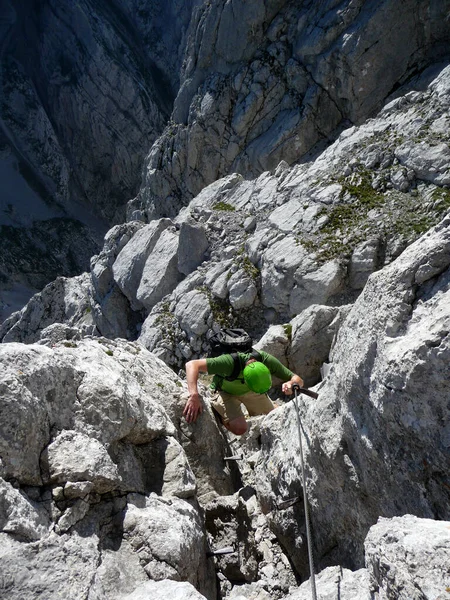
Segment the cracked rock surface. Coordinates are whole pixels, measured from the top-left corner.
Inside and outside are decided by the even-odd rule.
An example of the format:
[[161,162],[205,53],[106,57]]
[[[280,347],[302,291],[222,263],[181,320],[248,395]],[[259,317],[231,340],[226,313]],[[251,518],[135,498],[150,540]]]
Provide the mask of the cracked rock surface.
[[416,70],[421,71],[444,55],[443,45],[448,41],[448,32],[443,23],[449,7],[447,1],[431,12],[413,0],[399,4],[395,0],[372,4],[359,0],[340,5],[332,0],[321,3],[274,0],[249,4],[242,0],[214,0],[203,4],[193,16],[188,37],[179,90],[170,122],[152,148],[147,159],[144,182],[138,195],[129,205],[130,219],[136,211],[149,217],[173,216],[206,186],[219,178],[234,172],[253,178],[265,171],[273,169],[283,160],[290,164],[299,160],[317,145],[334,138],[338,129],[363,122],[380,108],[395,87],[406,82]]

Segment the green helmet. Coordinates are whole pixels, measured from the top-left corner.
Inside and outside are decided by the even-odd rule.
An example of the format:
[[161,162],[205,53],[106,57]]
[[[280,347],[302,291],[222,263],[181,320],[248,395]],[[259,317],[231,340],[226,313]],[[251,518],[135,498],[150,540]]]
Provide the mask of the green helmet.
[[244,380],[247,385],[253,392],[261,394],[266,393],[272,385],[271,375],[269,369],[261,362],[256,361],[249,364],[244,368],[243,373]]

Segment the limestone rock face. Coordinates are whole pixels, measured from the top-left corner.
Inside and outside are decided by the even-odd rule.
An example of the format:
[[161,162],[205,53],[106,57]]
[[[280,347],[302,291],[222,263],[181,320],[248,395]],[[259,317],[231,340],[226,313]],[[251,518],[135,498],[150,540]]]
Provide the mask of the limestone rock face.
[[[221,0],[94,2],[86,0],[64,7],[52,1],[23,5],[7,0],[1,10],[0,39],[2,43],[0,177],[8,182],[0,212],[1,240],[24,252],[0,252],[0,280],[22,273],[14,282],[25,292],[37,284],[35,242],[54,270],[61,261],[76,273],[98,243],[86,233],[122,220],[124,201],[131,197],[127,222],[112,226],[90,262],[90,273],[53,281],[0,327],[0,600],[46,599],[141,600],[145,597],[247,600],[305,600],[311,598],[299,447],[303,447],[320,599],[444,599],[448,582],[449,473],[450,243],[449,144],[450,68],[445,63],[424,69],[447,53],[449,0],[428,6],[413,0],[367,3]],[[268,415],[248,418],[248,432],[239,438],[223,428],[211,409],[207,375],[199,384],[204,411],[195,423],[188,424],[182,414],[188,395],[183,369],[187,360],[208,354],[210,333],[232,325],[245,327],[257,342],[317,389],[319,400],[283,398],[276,385],[270,393],[279,406]],[[8,199],[11,188],[21,196],[21,213]],[[139,194],[140,163],[148,151]]]
[[[70,597],[92,594],[101,599],[121,597],[148,579],[170,579],[189,582],[211,599],[215,598],[214,579],[206,552],[207,539],[197,498],[212,498],[219,493],[230,493],[230,476],[223,464],[223,442],[212,415],[206,410],[196,428],[182,435],[175,409],[185,386],[165,364],[135,343],[108,341],[102,337],[69,342],[59,341],[51,346],[5,343],[0,346],[1,377],[0,508],[2,575],[7,584],[0,593],[1,598],[35,597],[39,590],[50,599],[59,597],[70,579],[71,568],[77,570],[79,583],[71,588]],[[198,458],[191,465],[183,446],[189,446],[188,454]],[[37,585],[40,574],[49,571],[44,583]],[[194,472],[202,473],[199,488]],[[208,478],[205,456],[210,463]]]
[[[446,108],[449,104],[449,72],[446,68],[417,81],[415,85],[422,90],[414,93],[405,87],[401,96],[387,105],[375,119],[347,130],[313,162],[289,168],[285,163],[253,180],[244,180],[237,174],[228,176],[205,188],[174,221],[183,224],[188,219],[204,228],[209,242],[209,254],[201,265],[174,289],[173,293],[151,309],[141,330],[141,342],[169,363],[182,367],[184,360],[207,353],[206,330],[234,324],[247,326],[255,339],[261,338],[269,325],[289,324],[293,319],[308,320],[301,314],[315,304],[333,309],[351,304],[361,292],[371,274],[392,261],[422,232],[442,218],[450,205],[446,190],[421,179],[410,166],[402,165],[394,155],[403,134],[413,139],[411,123],[421,118],[424,136],[437,145],[441,129],[434,123],[437,117],[445,121]],[[310,383],[318,382],[320,365],[327,357],[340,322],[340,317],[326,333],[317,320],[315,339],[302,338],[306,354],[303,364],[299,355],[291,362],[295,369],[302,370]],[[404,171],[408,184],[406,192],[396,189],[391,178]],[[253,226],[246,232],[244,224],[250,215]],[[186,300],[186,293],[196,298],[196,306]],[[313,330],[305,323],[306,331],[313,336]],[[294,356],[298,350],[286,348]],[[319,329],[322,339],[320,343],[316,334]]]
[[[395,0],[370,6],[361,0],[355,1],[345,8],[338,8],[335,2],[299,4],[282,0],[252,4],[241,1],[229,2],[216,0],[202,5],[192,19],[181,78],[181,86],[176,99],[171,121],[148,155],[145,180],[137,198],[130,203],[130,216],[134,210],[145,211],[149,217],[173,215],[205,186],[232,172],[254,177],[267,170],[273,169],[283,160],[290,164],[297,161],[316,145],[345,124],[361,123],[381,107],[394,87],[405,82],[415,70],[420,71],[443,55],[448,33],[444,23],[449,7],[446,2],[430,13],[414,0],[399,5]],[[400,155],[412,164],[422,160],[422,151],[414,151],[408,142]],[[441,154],[438,148],[428,148],[429,161],[433,161],[433,153]],[[433,177],[433,182],[443,184],[443,174]]]
[[126,203],[139,189],[143,159],[168,119],[178,87],[186,32],[193,9],[199,0],[130,1],[106,3],[88,0],[63,6],[53,1],[23,4],[14,0],[6,0],[2,5],[2,25],[0,31],[2,47],[2,77],[0,83],[2,102],[2,124],[0,170],[4,188],[1,203],[1,270],[8,286],[0,295],[4,317],[18,307],[17,293],[30,295],[59,275],[73,276],[87,269],[90,256],[97,252],[107,227],[123,220]]
[[[328,567],[319,573],[315,580],[316,582],[316,592],[318,597],[324,600],[332,600],[337,596],[342,600],[371,600],[369,575],[366,569],[362,569],[353,572],[348,569],[340,567]],[[311,585],[310,580],[300,585],[299,589],[288,595],[284,600],[311,600],[312,596]]]
[[[419,235],[442,218],[450,203],[446,189],[431,183],[431,163],[424,159],[422,166],[402,162],[394,155],[406,138],[415,140],[417,123],[421,122],[421,139],[437,149],[445,130],[447,108],[450,104],[449,68],[428,72],[398,92],[399,96],[387,104],[376,117],[359,126],[349,128],[314,161],[290,167],[285,163],[253,180],[246,180],[239,174],[230,175],[208,186],[174,219],[158,219],[147,225],[135,220],[115,227],[106,235],[103,249],[91,262],[92,289],[85,290],[90,302],[87,315],[95,327],[91,331],[108,337],[139,338],[146,347],[173,366],[181,368],[187,359],[204,355],[208,350],[207,335],[225,325],[246,326],[257,341],[271,325],[287,325],[314,304],[334,309],[351,304],[362,291],[370,274],[391,262]],[[339,318],[313,353],[294,368],[304,370],[311,382],[318,382],[320,363],[327,358]],[[27,322],[33,316],[28,312],[12,318],[2,329],[8,340],[28,341],[26,335],[16,338],[10,330],[35,330]],[[407,182],[400,191],[396,186],[397,176]],[[307,374],[310,361],[314,372]],[[30,340],[40,339],[41,331]]]
[[[449,496],[445,478],[449,463],[448,410],[448,330],[450,317],[448,300],[450,221],[449,217],[413,244],[392,264],[373,274],[339,330],[331,355],[332,362],[329,374],[317,390],[320,398],[316,401],[307,398],[299,400],[308,492],[314,526],[315,554],[319,564],[325,565],[339,554],[342,565],[355,568],[363,566],[363,541],[369,528],[382,516],[410,513],[421,517],[449,520]],[[295,408],[293,402],[267,416],[262,431],[262,451],[257,467],[257,489],[266,512],[271,511],[272,526],[289,546],[292,559],[303,572],[307,570],[302,524],[303,516],[301,505],[295,505],[284,513],[276,510],[277,503],[284,499],[302,495]]]
[[[216,600],[213,564],[220,573],[217,584],[223,597],[240,600],[305,600],[311,598],[310,581],[298,586],[294,577],[308,578],[296,418],[292,401],[264,417],[251,418],[246,436],[221,435],[207,402],[201,418],[189,426],[182,418],[187,386],[164,363],[137,343],[101,338],[54,338],[46,345],[1,344],[0,512],[2,575],[7,583],[0,597],[16,599],[41,595],[57,600],[75,568],[78,575],[69,595],[117,600],[149,593],[184,593]],[[448,545],[448,495],[444,477],[448,470],[447,342],[450,218],[408,248],[396,261],[373,274],[338,330],[331,352],[331,371],[318,388],[319,400],[300,402],[308,494],[313,524],[314,553],[319,570],[316,581],[320,597],[335,598],[338,589],[343,600],[371,597],[374,593],[387,598],[408,597],[419,587],[432,595],[445,583]],[[325,314],[327,323],[349,308],[322,307],[310,311],[311,316]],[[265,343],[284,342],[280,331],[275,327]],[[402,512],[426,516],[382,519]],[[224,461],[231,452],[242,456],[237,463]],[[232,552],[210,556],[226,546]],[[342,562],[342,567],[327,567],[330,562]],[[283,508],[282,502],[290,498],[295,502]],[[209,393],[201,386],[206,402]]]
[[90,289],[90,278],[87,273],[73,278],[66,278],[62,277],[49,284],[40,292],[35,295],[22,310],[12,315],[0,326],[0,339],[4,342],[10,342],[14,341],[32,343],[38,341],[46,328],[58,323],[62,323],[70,327],[75,325],[79,332],[90,334],[95,331],[95,325],[92,318],[88,294]]
[[365,542],[365,548],[367,569],[370,575],[371,591],[381,598],[402,600],[408,598],[444,598],[448,590],[448,577],[444,570],[450,559],[450,521],[436,521],[418,518],[411,515],[390,519],[380,518],[377,524],[371,528]]
[[205,600],[205,596],[199,593],[192,585],[187,582],[179,582],[166,579],[158,581],[148,581],[137,588],[130,594],[124,597],[123,600],[146,600],[150,597],[154,600],[165,600],[169,597],[172,600]]

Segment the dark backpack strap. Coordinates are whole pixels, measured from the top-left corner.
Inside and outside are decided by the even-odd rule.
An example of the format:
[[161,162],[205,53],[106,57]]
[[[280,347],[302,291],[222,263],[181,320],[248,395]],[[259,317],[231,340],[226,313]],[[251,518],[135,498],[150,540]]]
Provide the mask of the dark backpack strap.
[[234,381],[238,376],[242,368],[241,360],[238,353],[232,353],[231,356],[233,359],[234,364],[232,373],[226,379],[230,381]]
[[253,358],[259,362],[263,362],[263,360],[262,356],[259,351],[256,350],[252,348],[252,351],[250,355],[252,359]]
[[225,378],[228,381],[232,381],[236,380],[242,368],[241,360],[238,353],[231,353],[230,355],[233,360],[233,369],[231,375],[227,376],[216,375],[220,380],[217,386],[216,385],[216,390],[219,391],[222,389],[222,383]]
[[[239,374],[244,367],[244,365],[238,353],[232,353],[231,355],[233,359],[234,363],[232,372],[229,376],[225,378],[229,381],[233,381],[236,380]],[[252,349],[250,354],[250,358],[254,358],[257,362],[262,362],[262,357],[260,353],[256,350]]]

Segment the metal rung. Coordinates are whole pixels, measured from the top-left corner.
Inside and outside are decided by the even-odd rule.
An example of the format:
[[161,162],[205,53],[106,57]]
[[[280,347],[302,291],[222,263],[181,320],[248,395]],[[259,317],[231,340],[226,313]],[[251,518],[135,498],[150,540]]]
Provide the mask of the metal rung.
[[234,461],[241,460],[243,459],[243,455],[232,455],[234,456],[226,457],[223,459],[226,461]]
[[218,556],[222,555],[231,554],[235,552],[234,548],[232,546],[228,546],[217,550],[206,552],[207,556]]

